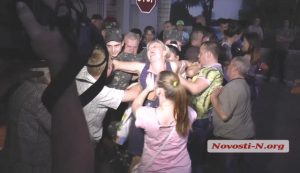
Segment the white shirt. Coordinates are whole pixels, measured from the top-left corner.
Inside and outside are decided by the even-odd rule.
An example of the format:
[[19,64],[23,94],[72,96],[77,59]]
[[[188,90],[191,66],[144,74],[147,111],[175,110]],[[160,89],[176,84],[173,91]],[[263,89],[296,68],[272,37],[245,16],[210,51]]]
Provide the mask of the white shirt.
[[[111,88],[104,86],[100,93],[89,103],[83,108],[83,109],[88,126],[90,134],[90,136],[94,139],[92,140],[98,141],[101,139],[103,130],[102,123],[108,109],[108,108],[117,109],[120,104],[122,99],[124,95],[124,91]],[[77,88],[78,93],[81,94],[85,91],[92,85],[96,82],[96,79],[89,74],[86,67],[83,67],[83,68],[79,73],[76,78],[76,82]]]

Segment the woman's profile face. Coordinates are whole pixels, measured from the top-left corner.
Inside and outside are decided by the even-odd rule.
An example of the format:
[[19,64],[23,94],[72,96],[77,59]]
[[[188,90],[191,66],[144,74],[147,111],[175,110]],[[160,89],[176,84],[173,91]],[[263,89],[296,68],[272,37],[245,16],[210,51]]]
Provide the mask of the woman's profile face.
[[250,45],[247,39],[245,38],[244,37],[242,44],[242,50],[243,52],[247,52],[249,49]]
[[167,59],[169,61],[178,61],[179,60],[179,56],[174,53],[175,52],[170,51],[169,56]]

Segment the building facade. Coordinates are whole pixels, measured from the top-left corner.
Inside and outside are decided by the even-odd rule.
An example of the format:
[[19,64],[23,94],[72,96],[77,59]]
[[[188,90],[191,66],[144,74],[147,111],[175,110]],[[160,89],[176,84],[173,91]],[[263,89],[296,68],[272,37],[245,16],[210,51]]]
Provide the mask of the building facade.
[[[88,15],[90,16],[96,13],[101,14],[104,18],[110,16],[116,17],[118,21],[123,32],[128,32],[132,28],[139,28],[143,30],[145,26],[151,25],[156,28],[157,32],[161,31],[164,22],[170,19],[170,15],[171,7],[172,3],[179,2],[183,2],[183,0],[156,0],[156,5],[153,10],[149,13],[141,13],[137,5],[136,4],[136,0],[87,0],[86,3],[88,10]],[[214,0],[214,3],[212,13],[212,18],[217,19],[221,17],[226,18],[239,19],[239,12],[242,6],[243,0]],[[190,14],[194,17],[201,14],[203,10],[199,2],[199,5],[192,6],[186,5],[186,7]]]

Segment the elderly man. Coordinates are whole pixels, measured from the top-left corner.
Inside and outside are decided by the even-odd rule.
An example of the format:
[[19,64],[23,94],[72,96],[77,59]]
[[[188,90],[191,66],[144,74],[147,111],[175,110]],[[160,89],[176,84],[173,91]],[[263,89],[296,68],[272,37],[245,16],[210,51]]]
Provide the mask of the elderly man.
[[237,57],[232,60],[228,67],[227,72],[228,76],[230,80],[222,89],[220,88],[216,89],[211,96],[211,100],[214,108],[213,113],[214,136],[218,137],[230,139],[248,139],[254,137],[254,127],[251,115],[251,106],[250,93],[249,88],[245,79],[245,76],[248,71],[250,64],[245,58],[241,58]]
[[[253,138],[255,134],[254,125],[251,115],[251,103],[250,90],[248,85],[245,79],[245,75],[246,75],[250,67],[250,62],[246,58],[240,57],[235,57],[230,63],[227,70],[227,73],[230,80],[223,88],[219,88],[214,91],[211,96],[211,101],[213,105],[214,109],[212,114],[213,118],[213,124],[214,128],[213,133],[216,139],[249,139]],[[218,167],[226,172],[240,172],[239,167],[244,165],[243,164],[244,155],[236,153],[235,154],[229,153],[225,153],[227,154],[218,155],[220,163]]]

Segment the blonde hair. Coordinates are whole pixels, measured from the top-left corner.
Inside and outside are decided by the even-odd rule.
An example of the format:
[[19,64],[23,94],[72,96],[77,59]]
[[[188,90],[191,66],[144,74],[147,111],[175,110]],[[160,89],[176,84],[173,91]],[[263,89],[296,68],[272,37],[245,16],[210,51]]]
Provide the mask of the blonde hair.
[[167,46],[161,41],[157,39],[156,40],[150,41],[147,45],[147,52],[149,49],[150,45],[155,44],[153,43],[157,43],[161,45],[163,49],[163,54],[165,59],[167,59],[170,55],[169,56],[170,52],[170,49],[167,47],[169,46]]
[[188,102],[189,104],[187,93],[185,89],[181,84],[178,75],[173,72],[169,71],[163,71],[159,73],[159,76],[157,82],[157,87],[162,88],[164,89],[166,98],[174,102],[174,117],[176,121],[176,129],[177,133],[181,136],[187,136],[190,128],[190,123],[188,113]]

